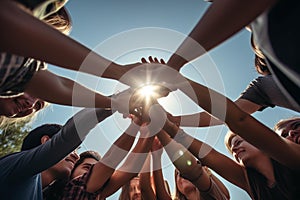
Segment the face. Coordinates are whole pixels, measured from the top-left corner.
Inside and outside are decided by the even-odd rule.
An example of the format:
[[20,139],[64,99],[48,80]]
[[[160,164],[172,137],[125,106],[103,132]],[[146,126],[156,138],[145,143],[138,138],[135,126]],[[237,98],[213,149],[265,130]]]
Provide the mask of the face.
[[141,200],[141,192],[140,187],[139,178],[133,178],[130,182],[129,192],[130,200]]
[[288,122],[277,129],[276,132],[283,137],[295,143],[300,144],[300,118],[299,120],[295,120]]
[[92,165],[96,164],[98,161],[92,158],[86,158],[81,164],[76,167],[76,170],[75,168],[71,177],[72,178],[74,178],[82,175],[87,172],[88,172]]
[[52,167],[51,168],[50,170],[56,175],[56,178],[65,178],[70,176],[73,169],[74,165],[79,158],[78,154],[75,151],[71,153],[66,157],[58,163]]
[[244,140],[244,139],[237,135],[233,137],[231,141],[231,149],[233,156],[236,160],[239,163],[245,166],[249,167],[253,167],[261,155],[263,155],[263,153],[258,149],[249,143]]
[[176,181],[177,187],[180,192],[186,196],[191,193],[196,191],[197,189],[193,183],[186,179],[180,176],[180,175],[179,173],[176,177]]
[[27,116],[43,108],[45,104],[45,102],[41,100],[24,93],[23,95],[17,97],[9,98],[0,98],[0,115],[13,118],[18,118]]

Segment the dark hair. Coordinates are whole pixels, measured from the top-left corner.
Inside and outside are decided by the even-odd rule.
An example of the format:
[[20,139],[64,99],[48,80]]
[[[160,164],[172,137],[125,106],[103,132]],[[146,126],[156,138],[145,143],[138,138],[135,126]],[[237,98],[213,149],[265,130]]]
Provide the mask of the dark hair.
[[23,143],[21,149],[22,151],[31,149],[41,145],[41,138],[44,136],[49,136],[50,138],[61,130],[62,126],[58,124],[45,124],[43,125],[42,125],[29,132],[28,134],[23,141]]
[[90,150],[88,151],[82,152],[79,156],[79,160],[76,162],[74,166],[71,174],[73,174],[74,170],[81,164],[82,164],[85,159],[90,158],[94,159],[98,161],[102,158],[101,157],[99,153],[95,151]]
[[265,57],[262,52],[258,47],[255,42],[253,36],[253,34],[251,34],[251,40],[250,38],[251,44],[251,46],[255,54],[254,62],[256,71],[260,74],[264,75],[268,74],[272,74],[271,73],[268,68],[267,65],[265,58]]

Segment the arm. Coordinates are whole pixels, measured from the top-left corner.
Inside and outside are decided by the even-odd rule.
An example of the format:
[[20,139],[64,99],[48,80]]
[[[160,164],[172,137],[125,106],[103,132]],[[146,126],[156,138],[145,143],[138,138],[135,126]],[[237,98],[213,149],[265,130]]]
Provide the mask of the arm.
[[67,36],[63,34],[19,8],[17,4],[13,1],[7,0],[0,1],[0,26],[5,28],[0,35],[1,51],[19,55],[26,57],[30,57],[56,65],[64,68],[87,73],[108,78],[112,78],[117,80],[126,72],[131,68],[123,68],[119,65],[110,61],[95,53],[86,47]]
[[[10,179],[25,177],[31,176],[39,173],[52,166],[58,162],[79,146],[91,129],[95,127],[98,123],[110,116],[112,112],[107,110],[101,109],[84,109],[80,111],[67,121],[63,128],[48,141],[44,144],[30,150],[21,152],[7,156],[1,160],[1,168],[6,169],[3,173],[11,172],[8,175]],[[33,165],[32,163],[37,163]]]
[[103,157],[100,162],[98,162],[94,165],[92,173],[87,183],[86,190],[89,192],[95,192],[102,188],[103,186],[112,175],[118,165],[124,158],[130,150],[132,146],[139,128],[135,123],[131,123],[131,124],[123,134],[116,140],[108,151]]
[[101,194],[103,197],[107,197],[111,195],[127,182],[137,175],[140,171],[145,161],[147,154],[149,151],[151,147],[154,137],[155,136],[148,136],[150,135],[145,136],[145,134],[144,130],[140,130],[142,136],[139,138],[135,147],[129,155],[124,163],[119,169],[114,172],[109,181],[105,186]]
[[[225,121],[229,128],[235,133],[239,135],[247,141],[258,148],[264,152],[272,158],[285,165],[291,168],[295,169],[299,168],[300,164],[300,160],[295,158],[297,158],[300,156],[300,146],[285,139],[281,137],[264,125],[255,119],[250,115],[243,111],[232,101],[221,94],[200,84],[194,82],[189,80],[190,84],[196,93],[197,99],[191,99],[199,104],[202,108],[216,117]],[[280,151],[285,148],[284,152]]]
[[258,0],[247,0],[242,2],[233,0],[219,1],[221,0],[214,0],[210,7],[208,9],[189,35],[189,36],[179,47],[176,52],[172,55],[167,63],[168,65],[177,70],[178,70],[187,63],[200,56],[211,49],[220,44],[247,25],[263,12],[277,2],[277,0],[266,0],[262,1]]
[[[173,122],[183,127],[205,127],[209,126],[222,125],[223,123],[224,122],[218,119],[206,112],[201,112],[199,113],[192,114],[188,115],[178,116],[173,116],[169,114],[168,115],[168,119]],[[234,103],[242,110],[247,113],[251,114],[255,112],[261,108],[261,106],[250,101],[245,99],[237,99]],[[195,123],[195,119],[199,119],[199,123]]]
[[162,146],[159,141],[158,138],[155,138],[155,139],[152,146],[151,152],[152,156],[153,168],[153,172],[154,182],[156,193],[157,199],[166,200],[171,200],[171,194],[167,191],[165,183],[163,176],[162,168],[161,163],[162,149],[163,151]]
[[[164,127],[164,131],[177,142],[181,144],[186,148],[196,157],[200,160],[202,164],[210,168],[216,172],[224,178],[234,184],[248,192],[250,191],[247,183],[247,179],[245,175],[245,169],[239,165],[231,159],[220,153],[208,145],[190,136],[169,121],[167,121]],[[171,138],[168,138],[164,135],[166,142],[171,140]]]
[[151,180],[150,161],[151,157],[149,152],[148,155],[146,159],[143,167],[140,173],[140,181],[139,179],[140,184],[142,199],[145,200],[156,200],[156,196],[152,188]]

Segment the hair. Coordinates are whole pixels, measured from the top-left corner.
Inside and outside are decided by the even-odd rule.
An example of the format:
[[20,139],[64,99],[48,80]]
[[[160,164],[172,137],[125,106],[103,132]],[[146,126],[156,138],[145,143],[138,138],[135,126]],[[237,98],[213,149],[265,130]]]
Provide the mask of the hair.
[[69,34],[72,28],[72,23],[71,18],[68,12],[65,8],[66,7],[62,7],[61,9],[45,18],[43,21],[54,28],[67,35]]
[[71,177],[74,171],[79,165],[83,163],[85,159],[90,158],[97,160],[95,161],[100,161],[101,157],[101,156],[98,152],[90,150],[83,152],[79,155],[79,159],[75,164],[71,173]]
[[251,44],[251,46],[255,54],[254,62],[256,71],[260,74],[262,75],[266,75],[271,74],[271,73],[268,68],[267,65],[265,58],[265,57],[262,52],[258,47],[255,42],[253,36],[253,34],[251,34],[251,40],[250,38]]
[[233,153],[231,149],[231,145],[232,139],[237,135],[231,131],[228,131],[226,135],[225,134],[224,142],[227,149],[231,154]]
[[48,136],[51,138],[56,134],[62,129],[62,126],[58,124],[44,124],[30,131],[23,141],[21,149],[21,151],[28,150],[36,147],[40,145],[41,145],[41,138],[44,136]]
[[[131,180],[135,179],[139,179],[139,176],[137,176],[133,178],[127,182],[127,183],[122,186],[121,192],[119,198],[119,200],[130,200],[130,196],[129,194],[130,188],[130,184]],[[143,199],[143,197],[140,198]]]
[[44,106],[39,110],[32,113],[28,115],[23,117],[20,117],[12,118],[1,115],[3,116],[0,116],[0,129],[4,130],[11,126],[24,123],[26,124],[30,122],[33,122],[36,117],[37,117],[38,113],[42,113],[40,111],[49,106],[51,104],[49,103],[44,101]]
[[178,188],[177,179],[178,176],[180,176],[180,173],[178,169],[175,169],[174,171],[175,187],[175,198],[173,199],[178,200],[187,200],[184,194],[182,194]]
[[277,131],[279,129],[283,128],[288,125],[288,124],[293,123],[293,126],[297,126],[300,125],[300,117],[291,117],[293,118],[284,119],[280,120],[274,127],[274,130]]

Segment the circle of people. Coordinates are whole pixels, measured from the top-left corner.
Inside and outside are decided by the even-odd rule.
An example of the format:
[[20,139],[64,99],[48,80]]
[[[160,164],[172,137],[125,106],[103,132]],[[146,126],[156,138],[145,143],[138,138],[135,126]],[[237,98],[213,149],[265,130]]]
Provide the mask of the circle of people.
[[[45,124],[34,129],[25,137],[20,152],[13,153],[0,158],[0,191],[2,199],[76,199],[80,200],[105,199],[122,188],[119,200],[146,199],[214,199],[219,200],[230,199],[230,191],[214,174],[214,172],[246,192],[251,199],[299,199],[300,177],[300,118],[296,117],[280,120],[272,130],[252,117],[252,113],[270,107],[278,106],[300,112],[299,85],[300,87],[299,58],[296,53],[300,43],[296,25],[299,18],[300,2],[281,0],[213,1],[205,14],[167,62],[156,57],[142,58],[140,63],[121,65],[101,56],[68,36],[71,29],[71,19],[65,7],[66,0],[1,0],[0,5],[0,25],[5,28],[1,31],[0,84],[0,100],[1,128],[32,118],[50,103],[68,106],[84,107],[63,125],[55,124]],[[255,56],[255,67],[260,76],[249,85],[236,101],[232,101],[218,92],[182,76],[179,71],[183,66],[205,53],[195,49],[190,37],[208,51],[220,44],[245,27],[251,31],[251,43]],[[114,113],[118,112],[131,119],[130,125],[102,157],[96,151],[87,151],[78,155],[75,150],[94,127]],[[65,69],[121,81],[131,88],[111,96],[104,96],[70,79],[48,72],[46,62]],[[178,77],[190,86],[197,96],[191,99],[206,111],[194,115],[174,116],[167,112],[158,104],[157,99],[181,88],[182,83]],[[203,127],[222,124],[226,124],[230,130],[225,137],[225,144],[234,159],[229,158],[204,142],[192,137],[181,128],[185,126],[191,126],[190,122],[196,115],[199,120],[195,126]],[[150,73],[156,86],[155,95],[148,97],[137,94],[145,86],[137,85],[131,78],[121,79],[124,74],[140,68],[137,72],[141,79],[146,80],[148,70],[155,69]],[[171,194],[168,181],[164,180],[161,161],[162,151],[165,151],[175,167],[175,175],[176,195]],[[81,95],[78,101],[72,101],[74,84]],[[159,75],[169,70],[173,73],[169,78]],[[226,107],[225,114],[211,111],[224,109],[224,100]],[[222,103],[210,101],[212,96],[217,99],[223,99]],[[86,99],[93,96],[93,105]],[[139,141],[133,146],[136,136]],[[119,148],[127,153],[120,154]],[[219,27],[217,34],[214,27]],[[88,57],[88,62],[82,62]],[[116,168],[124,160],[123,164]]]

